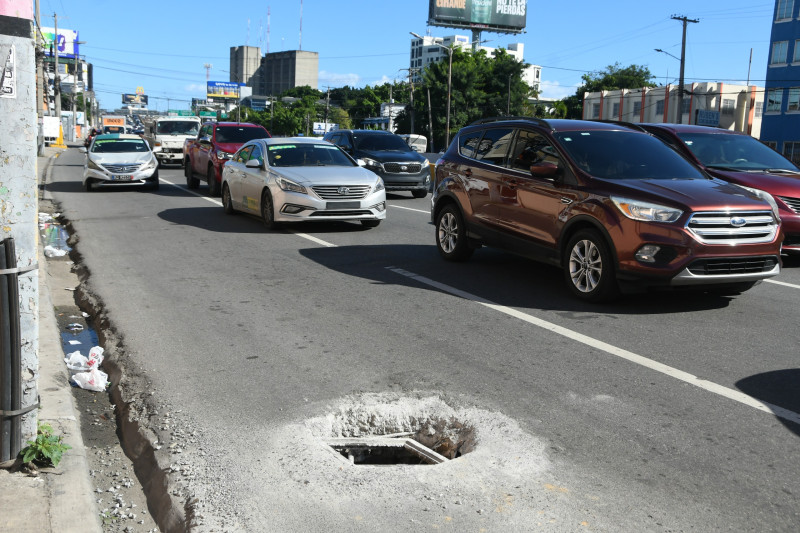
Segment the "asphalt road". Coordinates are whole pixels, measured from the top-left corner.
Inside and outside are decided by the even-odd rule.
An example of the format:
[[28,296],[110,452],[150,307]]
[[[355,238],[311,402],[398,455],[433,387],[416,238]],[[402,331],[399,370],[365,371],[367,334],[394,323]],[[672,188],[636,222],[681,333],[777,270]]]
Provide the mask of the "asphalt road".
[[[429,220],[429,198],[417,200],[406,194],[389,195],[388,220],[373,230],[354,223],[312,224],[268,232],[257,218],[227,215],[205,189],[187,191],[181,169],[161,169],[161,191],[119,190],[84,193],[80,183],[84,155],[72,148],[57,159],[49,189],[78,234],[77,248],[90,274],[89,284],[124,341],[126,358],[152,381],[152,392],[169,411],[170,422],[196,431],[195,453],[183,452],[189,474],[183,481],[194,498],[201,525],[253,531],[751,531],[797,531],[800,527],[800,349],[800,259],[786,259],[782,275],[734,298],[682,293],[635,296],[606,306],[586,305],[570,297],[558,270],[497,251],[482,248],[466,264],[448,264],[438,257]],[[436,397],[478,426],[476,451],[441,466],[366,467],[342,465],[319,439],[316,423],[341,411],[342,402]]]

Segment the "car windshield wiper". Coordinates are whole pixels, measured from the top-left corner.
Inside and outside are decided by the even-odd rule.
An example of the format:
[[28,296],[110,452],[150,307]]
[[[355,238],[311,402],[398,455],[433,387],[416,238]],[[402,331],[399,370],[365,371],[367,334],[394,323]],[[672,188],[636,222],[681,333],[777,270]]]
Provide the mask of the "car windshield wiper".
[[762,172],[767,173],[781,173],[796,174],[800,174],[800,171],[788,169],[780,168],[766,168],[768,169],[763,169]]
[[708,168],[722,170],[736,171],[740,171],[744,169],[725,165],[716,165],[712,164],[710,165],[704,165]]

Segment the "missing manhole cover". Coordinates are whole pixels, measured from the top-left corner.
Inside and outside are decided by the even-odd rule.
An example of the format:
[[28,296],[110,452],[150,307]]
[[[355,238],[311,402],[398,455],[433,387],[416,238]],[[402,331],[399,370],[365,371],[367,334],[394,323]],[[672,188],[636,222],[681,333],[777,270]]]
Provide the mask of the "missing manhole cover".
[[353,464],[360,465],[432,465],[439,464],[448,460],[447,458],[412,439],[408,438],[373,437],[360,439],[345,438],[328,440],[327,444]]

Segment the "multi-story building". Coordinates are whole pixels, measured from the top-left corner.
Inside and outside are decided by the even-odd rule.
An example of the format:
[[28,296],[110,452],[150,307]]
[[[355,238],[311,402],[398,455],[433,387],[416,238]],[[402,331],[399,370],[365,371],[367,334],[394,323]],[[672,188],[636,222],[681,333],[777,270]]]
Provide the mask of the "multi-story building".
[[[440,46],[448,47],[452,46],[467,51],[472,49],[471,37],[463,35],[451,35],[453,36],[441,37],[424,36],[420,38],[411,39],[409,68],[415,83],[419,83],[422,79],[422,71],[430,64],[448,60],[448,52]],[[538,92],[541,79],[541,65],[530,65],[525,70],[524,79],[528,85]],[[504,50],[519,62],[524,62],[524,43],[512,43]],[[497,49],[489,47],[479,46],[475,50],[484,50],[490,58],[495,55]]]
[[588,93],[584,94],[582,118],[588,120],[615,120],[638,123],[679,123],[712,126],[744,132],[758,138],[762,130],[762,96],[764,92],[763,87],[730,84],[718,82],[704,82],[686,85],[683,101],[683,109],[679,121],[678,110],[678,86],[671,85],[648,88],[613,90]]
[[296,87],[308,86],[314,89],[318,89],[319,56],[317,52],[296,50],[292,51],[284,51],[266,54],[261,60],[259,71],[258,94],[276,96],[289,89]]
[[766,93],[764,99],[764,117],[760,139],[796,163],[800,163],[800,3],[793,0],[776,0],[771,35],[766,81]]
[[246,86],[256,88],[257,76],[258,70],[261,64],[261,51],[259,47],[246,46],[230,47],[230,63],[229,70],[231,82],[244,83]]

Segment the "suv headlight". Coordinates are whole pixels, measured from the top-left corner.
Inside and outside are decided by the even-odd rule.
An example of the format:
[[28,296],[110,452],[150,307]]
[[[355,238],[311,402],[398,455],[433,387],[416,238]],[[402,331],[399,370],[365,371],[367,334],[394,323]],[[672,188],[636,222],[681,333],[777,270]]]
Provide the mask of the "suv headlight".
[[306,193],[306,188],[292,181],[282,177],[277,177],[276,182],[282,190],[304,194]]
[[611,199],[619,210],[627,217],[634,220],[653,222],[664,222],[669,223],[677,221],[683,213],[681,210],[673,208],[632,199],[611,196]]
[[771,194],[765,191],[758,189],[748,187],[741,185],[737,185],[746,190],[752,194],[765,201],[771,206],[774,215],[776,219],[776,221],[780,219],[779,212],[779,208],[776,201]]
[[362,158],[366,164],[367,168],[380,170],[383,168],[382,167],[381,163],[373,159],[369,158]]

